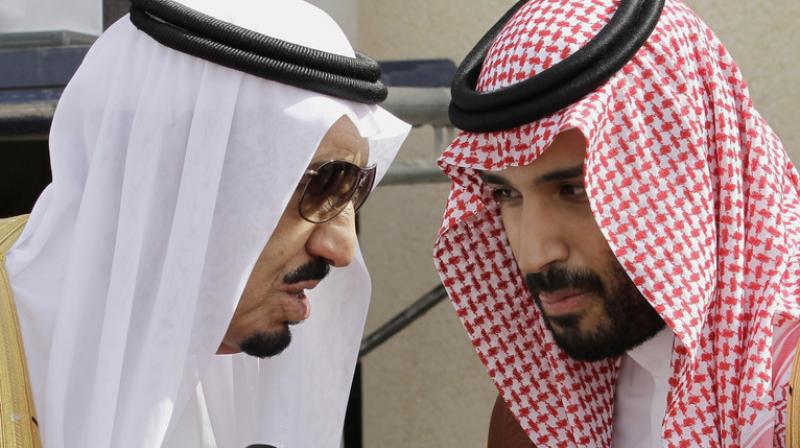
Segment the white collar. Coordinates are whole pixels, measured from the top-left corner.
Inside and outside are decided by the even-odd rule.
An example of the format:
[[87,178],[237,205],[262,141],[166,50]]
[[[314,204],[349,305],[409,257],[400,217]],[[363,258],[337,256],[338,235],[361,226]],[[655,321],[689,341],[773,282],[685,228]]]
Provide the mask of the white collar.
[[655,379],[663,379],[668,377],[670,372],[670,364],[673,344],[674,342],[674,334],[668,326],[667,326],[655,335],[641,344],[629,350],[626,354],[641,367],[649,372]]
[[661,437],[661,425],[666,409],[666,401],[669,388],[668,384],[674,333],[667,327],[640,345],[630,350],[621,357],[616,387],[615,397],[612,448],[660,448],[664,446]]

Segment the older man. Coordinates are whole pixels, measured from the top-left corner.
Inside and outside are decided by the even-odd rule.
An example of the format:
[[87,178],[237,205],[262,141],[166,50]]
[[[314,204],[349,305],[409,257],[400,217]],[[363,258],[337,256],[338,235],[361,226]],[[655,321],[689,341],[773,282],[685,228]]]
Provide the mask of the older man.
[[50,138],[53,179],[30,215],[1,222],[6,281],[3,275],[3,323],[2,430],[28,447],[39,436],[46,447],[242,447],[253,443],[282,447],[338,447],[346,402],[370,294],[369,279],[357,249],[354,216],[406,136],[409,127],[374,105],[385,95],[376,63],[354,52],[341,30],[323,12],[303,2],[217,1],[194,0],[182,5],[163,0],[134,0],[132,11],[100,37],[64,92],[55,115]]
[[741,75],[729,53],[700,19],[678,0],[567,1],[533,0],[519,2],[469,55],[454,81],[451,119],[465,131],[445,151],[439,162],[454,182],[435,252],[437,266],[460,318],[499,392],[490,431],[490,446],[673,447],[750,447],[785,446],[791,370],[800,326],[800,178],[778,139],[753,106]]

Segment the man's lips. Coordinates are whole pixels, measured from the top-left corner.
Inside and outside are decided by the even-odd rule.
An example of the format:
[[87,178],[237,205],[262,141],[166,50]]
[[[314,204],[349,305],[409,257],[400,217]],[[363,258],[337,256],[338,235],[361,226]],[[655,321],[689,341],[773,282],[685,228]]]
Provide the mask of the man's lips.
[[286,293],[290,295],[301,297],[305,297],[305,290],[309,290],[316,287],[320,281],[318,280],[310,280],[296,283],[288,284],[284,284],[277,288],[278,290]]
[[317,286],[320,280],[313,280],[289,284],[284,284],[276,289],[284,293],[288,296],[286,300],[290,301],[286,309],[288,322],[299,322],[307,319],[310,315],[310,302],[304,291],[312,289]]
[[554,316],[573,313],[583,307],[587,301],[591,298],[591,294],[584,291],[576,290],[568,290],[566,291],[559,291],[548,293],[539,293],[538,297],[545,313],[549,316]]

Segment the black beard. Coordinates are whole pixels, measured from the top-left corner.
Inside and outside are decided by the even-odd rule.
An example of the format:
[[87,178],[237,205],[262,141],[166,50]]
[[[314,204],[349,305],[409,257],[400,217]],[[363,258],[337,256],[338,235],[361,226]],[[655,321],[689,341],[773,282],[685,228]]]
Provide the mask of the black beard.
[[[574,270],[559,266],[553,266],[543,273],[527,274],[525,280],[536,304],[543,313],[545,324],[552,334],[556,343],[572,358],[581,361],[595,361],[619,356],[649,339],[665,327],[665,322],[639,291],[617,260],[613,258],[611,285],[605,286],[597,274],[588,269]],[[573,289],[593,294],[602,301],[604,311],[608,320],[608,325],[601,324],[590,332],[582,331],[579,325],[583,317],[580,313],[551,317],[544,313],[539,296],[539,292],[552,292],[564,289]]]
[[[291,343],[291,333],[288,326],[298,322],[284,322],[285,327],[278,331],[273,331],[267,332],[263,331],[255,333],[244,340],[240,345],[241,351],[251,356],[262,358],[271,357],[280,354]],[[293,284],[310,280],[320,280],[327,276],[330,271],[330,263],[320,258],[315,258],[285,276],[283,280],[285,284]]]
[[330,262],[327,261],[321,258],[314,258],[294,271],[284,276],[283,282],[288,285],[311,280],[322,280],[330,273]]
[[240,345],[240,349],[245,353],[251,356],[262,358],[271,357],[279,354],[291,343],[291,333],[287,325],[283,330],[268,332],[258,332],[245,339]]

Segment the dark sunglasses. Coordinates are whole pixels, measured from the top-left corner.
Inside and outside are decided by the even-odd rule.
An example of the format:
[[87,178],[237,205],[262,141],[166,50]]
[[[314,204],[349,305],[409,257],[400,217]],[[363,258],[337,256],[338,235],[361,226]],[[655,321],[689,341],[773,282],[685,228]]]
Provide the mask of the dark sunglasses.
[[299,203],[299,213],[307,221],[318,224],[329,221],[337,216],[352,202],[356,212],[363,205],[372,189],[376,173],[376,166],[372,165],[364,168],[349,162],[338,160],[325,162],[316,168],[307,170],[300,182],[299,186],[303,188]]

